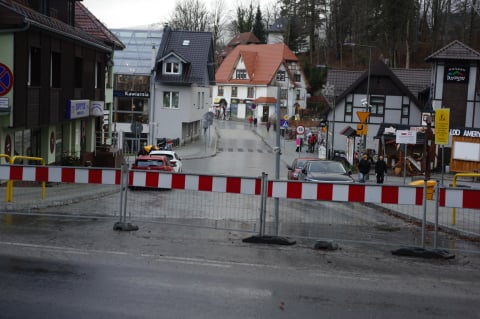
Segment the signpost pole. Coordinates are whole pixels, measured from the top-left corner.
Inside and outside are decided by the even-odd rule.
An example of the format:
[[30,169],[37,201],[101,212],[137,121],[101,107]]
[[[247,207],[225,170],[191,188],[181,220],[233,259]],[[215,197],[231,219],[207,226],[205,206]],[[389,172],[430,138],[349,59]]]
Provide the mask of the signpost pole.
[[403,172],[403,183],[405,186],[406,182],[406,163],[407,157],[406,159],[407,149],[407,145],[405,142],[404,146],[403,163],[404,161],[403,165],[404,163]]

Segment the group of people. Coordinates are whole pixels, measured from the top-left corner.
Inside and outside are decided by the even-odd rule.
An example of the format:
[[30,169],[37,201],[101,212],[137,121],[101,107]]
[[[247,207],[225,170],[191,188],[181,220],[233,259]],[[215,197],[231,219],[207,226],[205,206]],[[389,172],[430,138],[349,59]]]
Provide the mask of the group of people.
[[[318,141],[317,135],[312,133],[309,133],[306,139],[308,144],[308,147],[306,152],[314,153],[315,151],[315,147]],[[304,144],[304,142],[303,138],[297,136],[296,141],[296,152],[301,152]]]
[[[368,158],[368,154],[363,154],[362,158],[358,161],[358,181],[363,184],[368,179],[369,173],[371,169],[371,162]],[[387,172],[387,165],[382,155],[380,155],[377,160],[374,167],[376,178],[376,184],[383,184],[386,172]]]

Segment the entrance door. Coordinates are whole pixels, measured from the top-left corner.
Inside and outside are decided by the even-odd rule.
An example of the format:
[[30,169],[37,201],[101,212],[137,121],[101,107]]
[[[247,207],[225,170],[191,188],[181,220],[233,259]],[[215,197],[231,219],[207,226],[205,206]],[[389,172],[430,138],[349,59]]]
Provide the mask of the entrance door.
[[263,108],[262,117],[261,121],[263,122],[267,122],[269,117],[269,107],[268,105],[264,105]]

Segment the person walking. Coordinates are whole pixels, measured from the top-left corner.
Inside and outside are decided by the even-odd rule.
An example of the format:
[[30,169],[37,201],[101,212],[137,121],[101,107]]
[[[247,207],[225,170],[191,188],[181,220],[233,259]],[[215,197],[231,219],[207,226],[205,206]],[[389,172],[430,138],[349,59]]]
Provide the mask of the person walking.
[[269,132],[271,124],[270,121],[267,121],[266,126],[267,132]]
[[250,116],[248,120],[250,125],[251,128],[252,126],[253,120],[253,116]]
[[382,155],[380,155],[375,165],[375,169],[377,184],[383,184],[384,180],[384,177],[387,171],[387,165]]
[[258,118],[257,120],[256,116],[253,121],[255,129],[257,126]]
[[363,154],[363,155],[358,164],[358,171],[359,169],[358,177],[358,181],[361,183],[365,183],[365,180],[369,178],[367,177],[371,168],[371,165],[369,160],[367,154]]

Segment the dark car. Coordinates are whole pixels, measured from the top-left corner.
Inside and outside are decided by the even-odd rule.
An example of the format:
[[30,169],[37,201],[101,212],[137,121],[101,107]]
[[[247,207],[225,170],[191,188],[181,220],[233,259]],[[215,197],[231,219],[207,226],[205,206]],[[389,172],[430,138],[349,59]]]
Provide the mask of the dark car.
[[166,156],[154,155],[142,155],[137,157],[132,165],[131,169],[136,170],[148,170],[159,171],[174,172],[174,170]]
[[347,172],[344,166],[339,162],[335,161],[319,160],[315,161],[308,161],[304,166],[301,174],[299,179],[302,180],[316,182],[348,183],[353,183],[354,181],[351,171]]
[[293,160],[292,164],[290,165],[287,164],[288,173],[287,174],[288,180],[298,180],[302,170],[306,162],[311,161],[315,161],[320,160],[319,158],[311,157],[301,157]]

